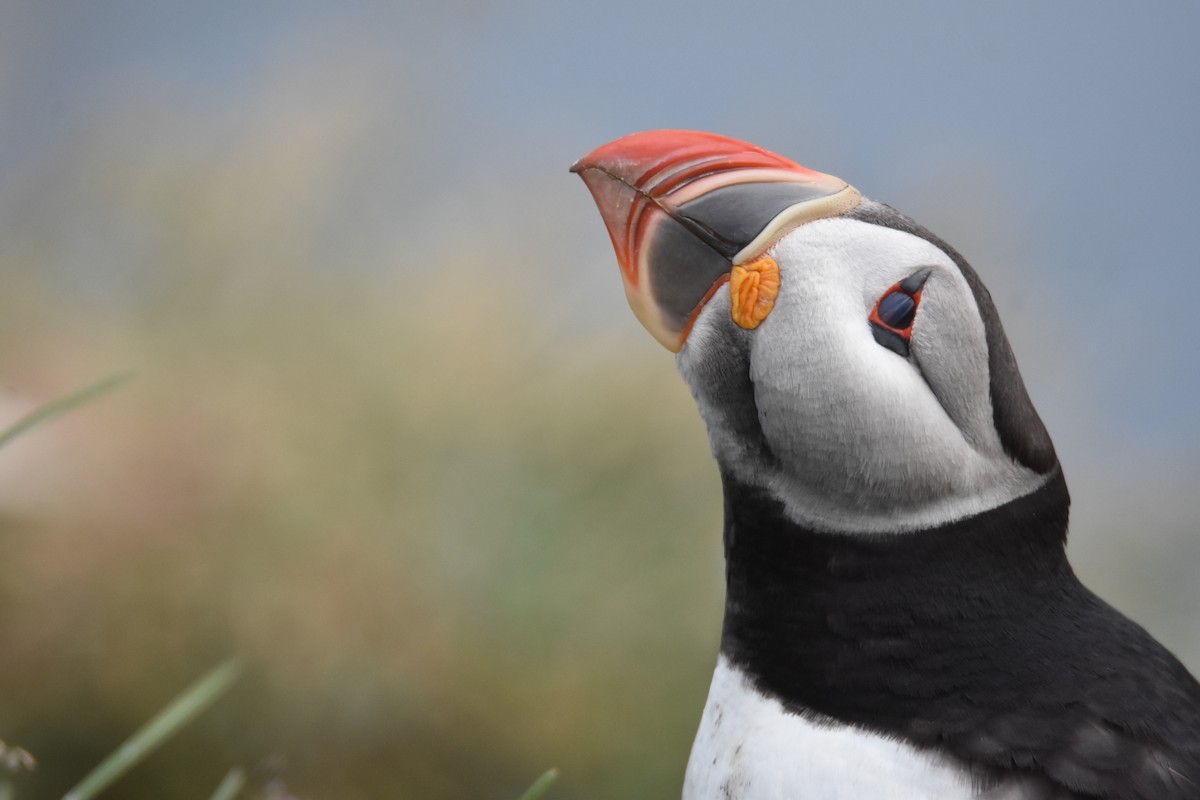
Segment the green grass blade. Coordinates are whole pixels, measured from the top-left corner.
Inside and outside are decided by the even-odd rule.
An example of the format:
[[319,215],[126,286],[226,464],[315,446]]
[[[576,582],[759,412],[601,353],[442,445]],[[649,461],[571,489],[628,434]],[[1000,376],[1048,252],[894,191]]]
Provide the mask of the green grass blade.
[[31,429],[64,414],[77,407],[93,400],[112,390],[132,377],[132,372],[121,372],[109,376],[75,392],[44,404],[16,422],[0,434],[0,447],[3,447]]
[[236,659],[230,659],[211,671],[179,695],[86,776],[80,783],[64,796],[63,800],[88,800],[101,792],[208,707],[230,688],[241,672],[241,667]]
[[558,775],[557,769],[550,769],[537,779],[534,783],[522,796],[519,800],[536,800],[542,796],[553,782],[557,779]]
[[235,767],[229,771],[211,796],[210,800],[233,800],[241,791],[245,783],[245,778],[243,770],[239,767]]

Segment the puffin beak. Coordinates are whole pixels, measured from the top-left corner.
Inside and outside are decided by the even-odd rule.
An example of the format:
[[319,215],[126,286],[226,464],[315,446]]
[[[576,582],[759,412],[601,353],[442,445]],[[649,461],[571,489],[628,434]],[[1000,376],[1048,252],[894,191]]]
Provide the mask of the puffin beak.
[[[580,175],[593,195],[615,248],[629,302],[640,322],[668,350],[679,352],[698,313],[736,267],[752,263],[786,233],[805,222],[844,214],[858,205],[861,194],[842,180],[812,170],[749,143],[710,133],[680,130],[661,130],[632,134],[599,147],[576,162],[570,170]],[[773,279],[778,288],[778,270]]]

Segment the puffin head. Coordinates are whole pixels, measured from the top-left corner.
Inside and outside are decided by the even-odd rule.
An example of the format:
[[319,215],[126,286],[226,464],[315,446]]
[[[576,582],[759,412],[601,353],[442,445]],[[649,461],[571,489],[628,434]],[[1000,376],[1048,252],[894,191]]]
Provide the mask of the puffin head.
[[968,263],[944,242],[886,205],[864,198],[849,184],[742,141],[708,133],[666,130],[629,135],[594,150],[571,167],[588,184],[610,233],[631,307],[648,332],[674,353],[708,428],[710,443],[725,480],[760,488],[780,501],[791,518],[816,529],[844,533],[883,533],[926,528],[980,513],[1034,491],[1059,469],[1052,442],[1030,402],[991,298]]

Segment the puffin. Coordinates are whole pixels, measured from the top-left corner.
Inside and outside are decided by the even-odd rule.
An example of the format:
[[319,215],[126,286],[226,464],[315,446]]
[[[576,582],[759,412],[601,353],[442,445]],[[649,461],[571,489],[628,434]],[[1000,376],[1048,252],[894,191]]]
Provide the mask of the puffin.
[[1025,388],[993,301],[976,272],[955,249],[904,215],[840,180],[743,141],[702,131],[658,130],[632,134],[596,148],[571,166],[592,194],[615,250],[628,302],[639,321],[674,357],[704,421],[723,488],[726,597],[717,663],[683,780],[683,800],[1067,800],[1176,800],[1200,797],[1200,684],[1167,648],[1080,583],[1066,557],[1069,494],[1055,448]]

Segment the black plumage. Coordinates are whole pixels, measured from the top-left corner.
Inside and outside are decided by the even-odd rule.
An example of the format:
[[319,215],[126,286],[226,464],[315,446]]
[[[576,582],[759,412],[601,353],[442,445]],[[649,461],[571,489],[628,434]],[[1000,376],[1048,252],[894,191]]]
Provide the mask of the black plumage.
[[983,784],[1022,778],[1028,786],[1027,797],[1168,800],[1200,797],[1200,686],[1179,661],[1142,629],[1082,586],[1064,555],[1069,499],[1060,470],[1046,484],[1033,494],[978,515],[927,530],[898,534],[833,534],[809,530],[788,519],[780,502],[725,475],[727,600],[721,651],[752,678],[759,690],[782,701],[790,710],[863,727],[954,756],[972,767]]

